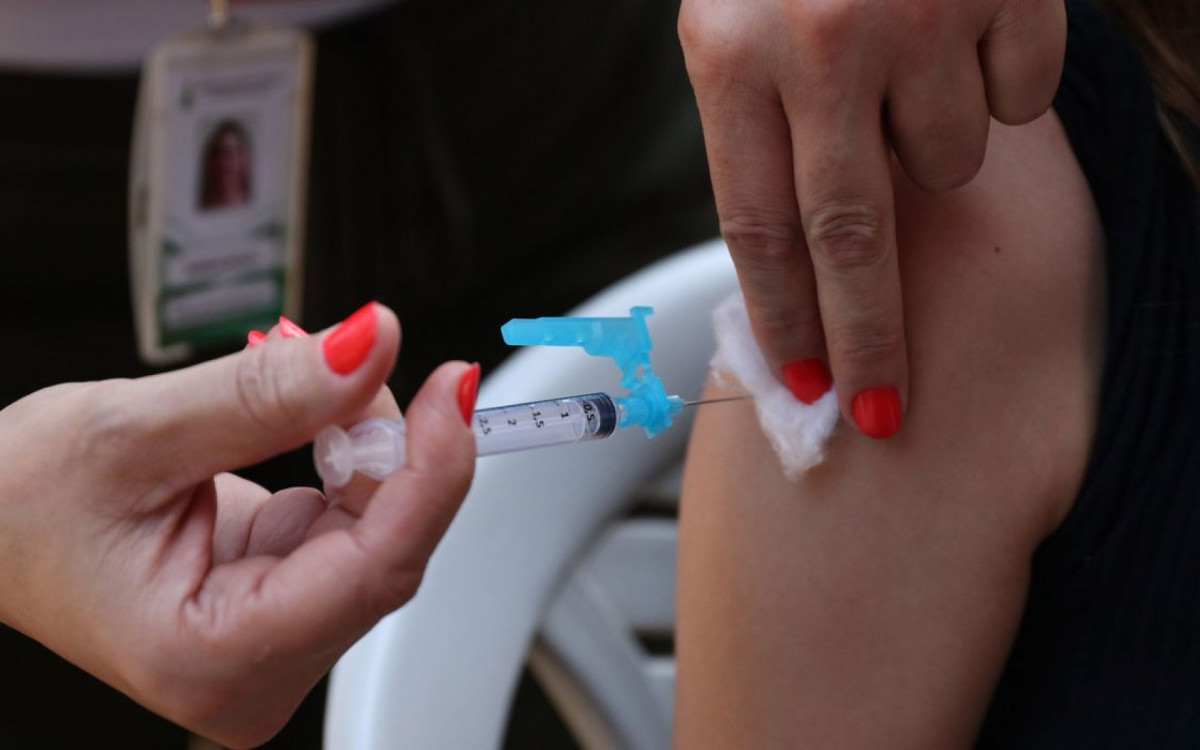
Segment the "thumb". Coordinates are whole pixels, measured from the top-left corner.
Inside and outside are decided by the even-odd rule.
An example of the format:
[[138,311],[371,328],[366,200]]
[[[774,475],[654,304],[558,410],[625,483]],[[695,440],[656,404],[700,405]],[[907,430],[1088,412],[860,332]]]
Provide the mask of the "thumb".
[[399,349],[400,329],[395,314],[385,307],[371,302],[334,328],[308,338],[282,339],[187,369],[130,382],[129,386],[140,390],[129,399],[137,417],[131,422],[139,434],[141,470],[154,474],[175,492],[220,472],[250,465],[308,443],[323,426],[348,420],[369,405],[390,374]]
[[[447,363],[432,374],[408,408],[407,464],[381,484],[361,518],[345,533],[324,533],[308,540],[252,584],[241,588],[255,592],[245,603],[243,627],[247,633],[269,634],[273,652],[280,654],[329,653],[331,644],[349,644],[384,616],[413,598],[430,558],[462,502],[473,476],[476,452],[473,430],[463,421],[463,411],[470,413],[479,376],[478,367],[468,368],[462,363]],[[244,565],[248,575],[254,575],[247,560],[233,565]]]

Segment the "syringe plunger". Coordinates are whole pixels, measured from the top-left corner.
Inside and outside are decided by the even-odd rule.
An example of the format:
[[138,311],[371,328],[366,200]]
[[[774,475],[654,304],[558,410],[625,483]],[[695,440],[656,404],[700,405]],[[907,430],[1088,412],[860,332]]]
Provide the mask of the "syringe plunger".
[[314,459],[317,471],[322,480],[331,487],[341,487],[347,485],[356,471],[377,480],[382,481],[404,465],[406,457],[406,428],[404,419],[395,420],[373,419],[357,424],[348,431],[335,426],[327,427],[317,435],[314,447]]

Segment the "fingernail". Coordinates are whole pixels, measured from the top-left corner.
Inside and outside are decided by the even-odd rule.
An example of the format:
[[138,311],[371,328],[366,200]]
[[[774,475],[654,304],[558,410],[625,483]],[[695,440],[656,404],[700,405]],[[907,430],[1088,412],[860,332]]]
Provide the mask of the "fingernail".
[[817,401],[829,391],[832,385],[832,377],[828,368],[824,361],[816,358],[791,362],[783,366],[783,379],[788,388],[797,399],[806,404],[811,404]]
[[892,387],[878,387],[864,390],[857,394],[852,403],[852,410],[855,421],[862,432],[873,438],[883,439],[893,436],[901,427],[901,406],[898,391]]
[[256,330],[253,330],[247,334],[248,347],[252,349],[261,345],[266,338],[266,334]]
[[345,320],[323,343],[324,357],[330,369],[340,375],[350,374],[360,367],[369,355],[376,338],[377,318],[376,302],[371,302],[361,308]]
[[279,321],[279,328],[281,335],[285,338],[306,338],[310,335],[304,329],[288,318],[284,316],[280,316]]
[[458,388],[457,398],[461,413],[467,426],[471,426],[477,397],[481,373],[480,365],[476,362],[462,375]]

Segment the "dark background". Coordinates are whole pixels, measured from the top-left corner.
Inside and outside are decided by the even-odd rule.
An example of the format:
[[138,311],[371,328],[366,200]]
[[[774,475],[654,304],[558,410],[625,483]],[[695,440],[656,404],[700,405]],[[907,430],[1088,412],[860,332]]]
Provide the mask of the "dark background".
[[[558,314],[655,258],[717,233],[698,120],[675,35],[678,0],[501,0],[411,2],[319,35],[309,214],[308,266],[303,324],[313,330],[333,324],[368,300],[377,299],[397,310],[406,330],[394,390],[403,404],[434,365],[451,358],[481,361],[487,373],[506,353],[497,328],[510,317]],[[52,383],[147,374],[136,355],[126,257],[126,179],[137,77],[71,77],[0,73],[0,350],[7,354],[0,376],[0,407]],[[186,735],[12,630],[0,628],[0,748],[182,748]],[[570,747],[566,733],[526,677],[509,730],[509,747]],[[324,696],[322,686],[270,748],[319,748]],[[317,481],[304,450],[244,472],[270,488]]]

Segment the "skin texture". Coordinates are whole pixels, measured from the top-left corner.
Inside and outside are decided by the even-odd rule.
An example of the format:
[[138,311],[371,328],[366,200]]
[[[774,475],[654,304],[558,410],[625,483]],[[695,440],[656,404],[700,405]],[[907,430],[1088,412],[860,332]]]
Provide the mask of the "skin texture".
[[468,365],[450,362],[433,373],[408,409],[408,464],[381,485],[360,477],[329,499],[313,488],[296,487],[275,493],[225,472],[300,446],[327,424],[395,416],[399,410],[383,385],[396,360],[400,328],[392,312],[379,307],[373,345],[363,364],[347,376],[330,372],[321,351],[329,331],[306,338],[285,338],[277,328],[255,349],[179,371],[138,380],[63,385],[38,392],[0,412],[0,617],[149,708],[199,733],[235,747],[259,745],[281,728],[304,696],[345,650],[378,620],[414,596],[427,561],[466,493],[474,467],[474,437],[463,421],[455,395]]
[[721,227],[736,265],[755,335],[776,373],[787,363],[825,357],[829,361],[847,423],[854,426],[852,399],[866,388],[896,387],[902,405],[908,404],[909,370],[897,252],[891,154],[913,183],[935,193],[964,185],[975,175],[984,156],[990,115],[1004,124],[1032,121],[1049,107],[1061,73],[1066,24],[1061,0],[683,0],[678,27],[701,116]]
[[712,407],[699,415],[689,455],[682,514],[676,747],[682,748],[970,748],[1019,623],[1034,549],[1067,513],[1083,475],[1096,411],[1102,323],[1101,236],[1090,195],[1055,117],[1048,115],[1023,128],[995,126],[980,176],[965,188],[935,197],[916,188],[897,166],[893,168],[912,377],[912,419],[896,439],[878,443],[844,428],[834,433],[827,461],[792,484],[784,479],[747,403]]

